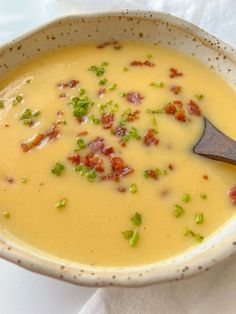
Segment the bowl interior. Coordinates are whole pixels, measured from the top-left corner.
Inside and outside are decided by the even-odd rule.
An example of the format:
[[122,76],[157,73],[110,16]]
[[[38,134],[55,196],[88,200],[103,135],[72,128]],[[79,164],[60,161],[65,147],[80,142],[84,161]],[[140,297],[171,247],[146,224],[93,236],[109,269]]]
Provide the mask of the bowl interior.
[[[126,11],[100,14],[66,17],[55,21],[32,32],[0,48],[0,78],[14,68],[35,56],[52,50],[71,45],[89,42],[105,42],[115,40],[146,42],[174,48],[196,58],[221,75],[234,89],[236,85],[236,78],[235,74],[236,64],[235,50],[228,45],[193,25],[182,20],[164,13],[138,11],[132,12]],[[106,268],[84,265],[77,263],[70,263],[45,254],[25,245],[12,237],[5,231],[1,229],[0,240],[0,256],[31,270],[81,285],[100,286],[109,285],[140,286],[167,280],[177,280],[207,269],[216,262],[233,253],[236,242],[236,218],[230,221],[202,244],[178,256],[158,263],[136,267],[118,268]]]

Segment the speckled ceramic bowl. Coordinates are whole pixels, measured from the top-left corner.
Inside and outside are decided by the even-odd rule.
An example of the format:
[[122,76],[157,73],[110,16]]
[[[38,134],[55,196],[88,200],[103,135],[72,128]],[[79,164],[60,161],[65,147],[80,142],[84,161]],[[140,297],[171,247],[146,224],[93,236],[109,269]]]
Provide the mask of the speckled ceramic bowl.
[[[127,40],[153,43],[176,48],[176,49],[196,58],[221,75],[235,88],[236,84],[236,54],[233,48],[197,27],[185,21],[167,14],[157,12],[131,11],[70,16],[56,20],[0,48],[0,78],[13,68],[39,54],[58,48],[83,42],[100,42],[114,40]],[[136,267],[114,268],[105,268],[72,263],[47,255],[13,239],[2,229],[0,236],[0,256],[33,271],[77,284],[91,286],[104,286],[108,285],[121,286],[141,286],[156,283],[161,281],[176,280],[207,270],[216,263],[228,256],[232,255],[236,249],[236,217],[200,245],[180,255],[161,262]]]

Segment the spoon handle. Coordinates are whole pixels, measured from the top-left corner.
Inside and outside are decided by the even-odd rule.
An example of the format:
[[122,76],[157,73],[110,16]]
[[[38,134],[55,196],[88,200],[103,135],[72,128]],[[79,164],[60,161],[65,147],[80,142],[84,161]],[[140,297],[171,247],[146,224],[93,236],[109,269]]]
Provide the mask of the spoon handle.
[[204,132],[201,137],[199,141],[193,149],[194,153],[205,156],[212,159],[225,162],[236,165],[236,141],[235,141],[224,134],[210,123],[208,119],[204,118],[205,125]]

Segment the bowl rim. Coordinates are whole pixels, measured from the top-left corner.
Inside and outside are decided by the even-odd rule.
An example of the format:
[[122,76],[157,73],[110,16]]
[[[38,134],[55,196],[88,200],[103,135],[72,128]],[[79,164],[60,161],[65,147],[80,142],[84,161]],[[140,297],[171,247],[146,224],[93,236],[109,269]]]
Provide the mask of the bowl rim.
[[[26,245],[22,246],[16,241],[9,241],[0,236],[0,257],[1,257],[31,271],[76,284],[87,286],[93,286],[97,287],[106,286],[125,286],[130,287],[143,286],[165,281],[175,281],[195,275],[200,272],[209,270],[210,267],[236,252],[236,232],[235,235],[223,241],[219,241],[218,245],[207,249],[207,252],[202,252],[196,257],[192,258],[191,265],[183,264],[181,269],[177,269],[174,262],[175,257],[160,262],[133,267],[97,267],[66,261],[36,250]],[[0,46],[0,52],[9,48],[53,25],[62,22],[72,19],[92,18],[104,18],[108,16],[120,16],[129,18],[132,17],[141,19],[158,20],[162,20],[183,31],[189,32],[200,40],[205,45],[227,56],[232,62],[236,64],[236,49],[190,22],[170,14],[153,10],[128,10],[116,10],[94,13],[90,13],[72,14],[53,19],[31,30],[11,41]],[[211,46],[203,39],[206,38],[215,43],[217,42],[219,47]],[[222,46],[227,47],[227,51],[223,50]],[[201,262],[200,266],[198,259],[200,256]]]

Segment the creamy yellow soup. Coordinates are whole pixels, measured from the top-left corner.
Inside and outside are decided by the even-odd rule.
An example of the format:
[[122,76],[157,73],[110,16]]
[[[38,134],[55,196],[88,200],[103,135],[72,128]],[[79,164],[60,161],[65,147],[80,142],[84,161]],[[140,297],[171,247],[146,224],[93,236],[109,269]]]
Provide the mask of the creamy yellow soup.
[[[194,155],[192,148],[199,138],[203,130],[203,116],[207,117],[220,129],[236,140],[236,98],[235,93],[222,78],[197,61],[173,50],[153,45],[133,43],[110,43],[102,46],[90,45],[73,46],[38,57],[2,78],[0,85],[0,137],[1,145],[0,168],[0,225],[16,238],[41,251],[71,261],[104,266],[120,266],[137,265],[155,262],[174,256],[204,241],[235,213],[234,192],[236,173],[235,167]],[[231,189],[231,199],[227,192]]]

